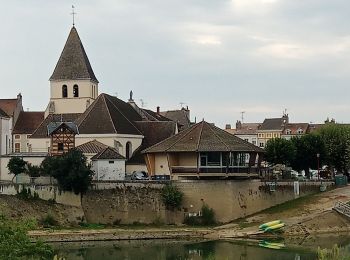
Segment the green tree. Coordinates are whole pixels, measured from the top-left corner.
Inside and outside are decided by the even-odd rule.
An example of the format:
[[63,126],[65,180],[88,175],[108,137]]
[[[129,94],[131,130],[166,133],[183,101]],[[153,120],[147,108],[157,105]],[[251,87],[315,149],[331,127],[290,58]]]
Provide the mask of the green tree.
[[57,180],[60,188],[66,191],[72,191],[77,194],[81,193],[82,194],[86,192],[91,184],[92,180],[92,175],[93,173],[88,164],[87,166],[87,160],[85,156],[79,151],[73,149],[59,157],[48,157],[43,161],[41,165],[43,173],[44,173],[53,177]]
[[32,243],[27,233],[30,230],[36,228],[36,223],[31,220],[22,221],[14,220],[10,220],[4,217],[5,216],[0,216],[0,259],[18,260],[19,259],[52,259],[53,255],[53,251],[51,247],[43,242],[39,241]]
[[293,161],[296,154],[296,148],[295,148],[293,143],[289,140],[284,139],[280,138],[273,138],[275,139],[270,139],[267,143],[265,148],[266,152],[265,156],[267,161],[272,164],[281,164],[290,165],[292,161]]
[[162,197],[163,201],[166,206],[167,209],[173,210],[181,207],[183,198],[183,194],[176,186],[169,184],[165,186],[164,186],[161,192]]
[[[319,161],[321,167],[326,157],[325,147],[324,143],[320,135],[314,134],[308,134],[303,136],[299,137],[292,138],[291,140],[293,144],[296,149],[296,153],[293,160],[291,164],[292,168],[298,171],[304,170],[307,177],[310,177],[309,169],[317,169],[318,165],[318,159]],[[317,156],[319,153],[319,159]]]
[[29,163],[27,163],[27,168],[25,172],[31,177],[39,177],[41,174],[42,169],[41,166],[33,165]]
[[14,176],[12,180],[18,175],[25,172],[26,170],[26,165],[27,163],[20,157],[11,157],[7,165],[7,167],[12,174],[14,174]]
[[343,173],[348,174],[348,170],[350,167],[350,127],[348,126],[336,124],[328,124],[320,129],[319,133],[325,145],[326,156],[325,160],[328,165],[334,168],[338,171]]

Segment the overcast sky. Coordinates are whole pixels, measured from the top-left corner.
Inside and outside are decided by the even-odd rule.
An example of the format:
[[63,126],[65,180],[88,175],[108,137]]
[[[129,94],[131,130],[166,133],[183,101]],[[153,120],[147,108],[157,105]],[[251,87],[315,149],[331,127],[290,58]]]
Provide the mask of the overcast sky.
[[134,93],[134,99],[141,105],[140,99],[144,99],[145,107],[155,110],[159,104],[161,110],[178,109],[181,101],[190,107],[192,119],[196,116],[198,121],[204,119],[222,126],[227,123],[233,124],[240,116],[240,111],[245,111],[245,122],[261,122],[266,117],[279,117],[286,107],[292,122],[321,122],[328,117],[333,117],[340,122],[350,122],[350,0],[119,0],[49,1],[45,0],[7,1],[1,0],[2,20],[0,27],[0,54],[1,98],[13,98],[21,91],[24,101],[24,107],[33,110],[45,110],[49,99],[49,80],[72,26],[71,3],[76,6],[76,26],[96,76],[100,82],[100,91],[115,95],[126,101],[131,89]]

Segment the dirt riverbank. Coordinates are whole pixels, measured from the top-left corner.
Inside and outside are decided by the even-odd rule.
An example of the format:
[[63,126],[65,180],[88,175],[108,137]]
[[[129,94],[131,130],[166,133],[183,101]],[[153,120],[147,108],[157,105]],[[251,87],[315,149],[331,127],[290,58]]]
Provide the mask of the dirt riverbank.
[[332,210],[333,207],[336,201],[346,202],[350,201],[350,186],[347,186],[326,192],[301,198],[297,200],[291,201],[266,210],[262,212],[246,218],[245,219],[241,219],[233,223],[222,226],[216,228],[217,232],[217,238],[223,239],[226,238],[245,237],[254,236],[258,230],[258,226],[262,223],[268,222],[274,220],[279,219],[286,223],[282,236],[286,237],[295,236],[305,236],[317,234],[336,232],[350,232],[350,219]]
[[212,228],[196,228],[164,226],[158,228],[150,226],[136,227],[131,226],[103,228],[104,229],[79,229],[77,223],[83,218],[83,213],[81,209],[77,207],[71,207],[39,200],[24,200],[14,196],[0,195],[0,213],[10,218],[15,219],[28,218],[32,217],[37,219],[39,223],[49,214],[54,215],[58,225],[62,227],[68,227],[75,223],[75,229],[55,229],[31,231],[29,234],[33,239],[39,238],[43,240],[52,242],[77,241],[116,240],[147,239],[187,239],[191,238],[208,239],[222,239],[254,237],[263,237],[260,235],[256,235],[260,224],[276,219],[280,219],[286,223],[283,234],[280,236],[287,237],[299,236],[306,237],[313,234],[350,232],[350,220],[332,210],[333,205],[337,201],[345,202],[350,201],[350,186],[349,186],[322,193],[305,197],[279,205],[249,217],[235,221],[236,222]]

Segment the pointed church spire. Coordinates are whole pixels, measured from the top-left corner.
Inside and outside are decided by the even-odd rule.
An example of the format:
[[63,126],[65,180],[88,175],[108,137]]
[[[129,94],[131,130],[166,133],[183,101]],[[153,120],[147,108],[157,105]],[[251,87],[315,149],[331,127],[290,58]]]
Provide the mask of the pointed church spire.
[[52,75],[49,80],[68,80],[89,79],[98,82],[97,78],[96,78],[84,48],[77,31],[75,27],[73,26],[70,32],[67,40],[63,50]]

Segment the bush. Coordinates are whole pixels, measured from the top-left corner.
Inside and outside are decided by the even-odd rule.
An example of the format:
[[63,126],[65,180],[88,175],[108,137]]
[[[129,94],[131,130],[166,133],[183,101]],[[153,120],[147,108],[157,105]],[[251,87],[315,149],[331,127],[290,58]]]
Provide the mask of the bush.
[[322,249],[319,247],[317,252],[319,260],[343,260],[350,259],[349,247],[350,246],[340,247],[336,244],[335,244],[332,249]]
[[30,200],[34,200],[39,199],[39,197],[38,193],[34,192],[32,196],[31,191],[28,187],[28,189],[24,188],[18,193],[17,192],[17,197],[21,198],[19,199]]
[[208,205],[204,204],[201,210],[202,214],[201,219],[202,217],[202,224],[205,225],[212,225],[216,224],[215,215],[215,213],[213,209],[208,207]]
[[48,228],[51,227],[56,226],[58,225],[58,221],[56,220],[52,214],[48,213],[43,219],[42,217],[41,224],[42,224],[44,228]]
[[25,172],[31,177],[40,177],[41,173],[42,170],[40,166],[33,165],[29,163],[27,163],[27,168]]
[[40,241],[32,242],[27,234],[28,231],[36,227],[36,223],[32,220],[21,221],[15,220],[10,220],[4,217],[5,216],[0,216],[0,259],[53,259],[53,252],[52,248],[48,245]]
[[153,220],[152,225],[156,226],[160,226],[164,225],[164,222],[160,216],[158,216]]
[[177,187],[170,184],[171,185],[167,185],[164,187],[163,188],[161,193],[163,201],[167,209],[173,210],[176,209],[180,209],[183,199],[183,194]]

